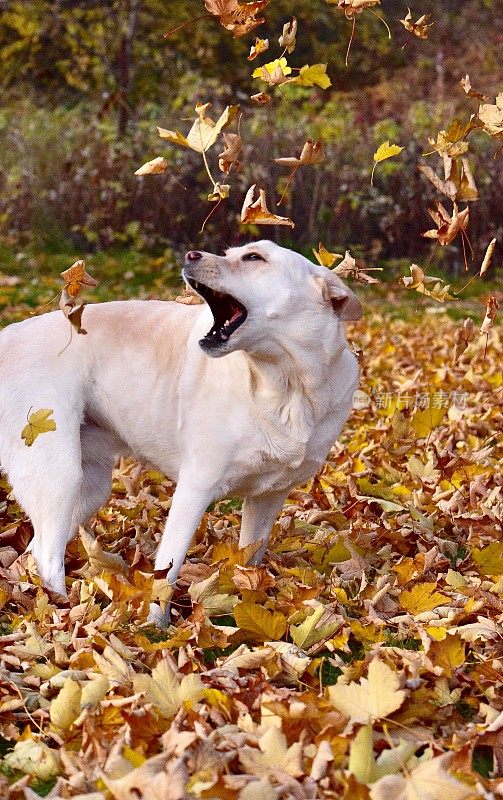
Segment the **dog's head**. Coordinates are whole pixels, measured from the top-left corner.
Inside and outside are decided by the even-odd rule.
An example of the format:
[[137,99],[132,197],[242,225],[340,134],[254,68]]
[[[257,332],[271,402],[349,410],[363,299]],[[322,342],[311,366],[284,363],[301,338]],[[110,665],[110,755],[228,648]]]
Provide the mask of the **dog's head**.
[[329,346],[332,339],[341,338],[341,320],[357,320],[363,313],[361,303],[350,289],[335,275],[326,268],[314,264],[299,254],[267,240],[229,249],[224,257],[200,251],[191,251],[186,255],[183,278],[208,303],[214,318],[214,325],[199,343],[208,356],[219,357],[236,350],[242,350],[259,355],[273,356],[290,349],[295,341],[304,344],[315,341],[317,337]]

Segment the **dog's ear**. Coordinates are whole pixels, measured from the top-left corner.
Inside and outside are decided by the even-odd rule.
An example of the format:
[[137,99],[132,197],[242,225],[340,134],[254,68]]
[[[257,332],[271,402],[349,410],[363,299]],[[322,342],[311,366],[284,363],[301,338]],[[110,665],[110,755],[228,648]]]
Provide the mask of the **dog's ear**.
[[344,320],[357,320],[361,318],[363,314],[363,308],[361,303],[354,293],[344,284],[340,278],[333,273],[326,270],[327,274],[322,276],[316,274],[315,281],[321,291],[323,300],[331,303],[333,310]]

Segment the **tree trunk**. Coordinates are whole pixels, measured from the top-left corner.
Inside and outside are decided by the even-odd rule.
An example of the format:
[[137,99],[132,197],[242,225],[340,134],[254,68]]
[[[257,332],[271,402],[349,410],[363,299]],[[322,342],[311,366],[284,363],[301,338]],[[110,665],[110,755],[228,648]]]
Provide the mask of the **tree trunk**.
[[118,117],[118,132],[120,137],[123,138],[127,131],[131,111],[130,96],[132,81],[132,62],[134,37],[136,32],[138,15],[141,0],[130,0],[129,13],[124,29],[119,47],[118,62],[118,76],[117,76],[119,104]]

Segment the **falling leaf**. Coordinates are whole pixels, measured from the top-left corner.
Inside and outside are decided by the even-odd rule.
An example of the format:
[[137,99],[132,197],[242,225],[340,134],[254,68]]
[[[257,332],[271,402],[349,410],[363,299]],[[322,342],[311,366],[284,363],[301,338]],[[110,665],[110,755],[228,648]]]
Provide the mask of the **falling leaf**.
[[466,153],[469,148],[469,143],[458,138],[459,133],[463,133],[456,128],[455,127],[454,132],[442,130],[437,133],[437,138],[428,137],[428,141],[435,151],[441,155],[445,154],[452,158],[456,158]]
[[503,137],[503,92],[497,96],[494,104],[483,104],[479,107],[478,116],[483,124],[483,129],[492,136],[496,138],[500,138]]
[[250,96],[251,100],[258,105],[266,105],[270,103],[272,98],[266,92],[261,92]]
[[234,616],[237,625],[255,636],[260,641],[265,641],[269,640],[274,641],[281,639],[286,630],[286,618],[282,613],[274,611],[270,611],[258,604],[247,602],[238,603],[234,608]]
[[390,145],[389,141],[387,140],[379,146],[373,157],[375,163],[371,174],[371,185],[373,185],[373,177],[375,168],[377,164],[387,159],[399,154],[404,148],[394,144]]
[[430,215],[438,228],[430,230],[422,234],[425,238],[433,238],[438,240],[439,244],[444,245],[450,244],[460,232],[465,232],[469,221],[469,208],[467,207],[459,212],[457,206],[454,202],[452,217],[440,202],[437,202],[437,209],[428,209]]
[[64,315],[69,321],[78,334],[84,335],[88,333],[82,326],[82,317],[85,306],[85,303],[77,303],[74,298],[69,295],[66,289],[62,289],[59,306]]
[[214,184],[212,192],[206,197],[210,201],[219,201],[228,198],[230,192],[231,186],[228,184],[222,184],[218,182]]
[[355,15],[360,13],[366,9],[380,4],[380,0],[326,0],[326,2],[332,5],[335,5],[343,11],[346,17],[350,19]]
[[463,322],[462,327],[457,330],[455,334],[455,351],[453,357],[453,364],[456,364],[462,354],[473,340],[475,336],[474,324],[472,319],[470,318]]
[[212,14],[219,17],[220,24],[225,28],[233,33],[234,37],[240,37],[248,33],[264,22],[264,18],[256,16],[269,4],[270,0],[256,0],[252,2],[241,3],[236,0],[205,0],[205,8]]
[[211,103],[197,103],[196,110],[197,117],[186,137],[181,134],[177,131],[173,131],[161,128],[157,129],[160,137],[174,143],[193,150],[199,153],[205,152],[211,148],[224,128],[231,124],[235,117],[238,109],[238,106],[227,106],[216,122],[206,114],[206,112]]
[[432,800],[467,800],[474,797],[474,788],[457,780],[447,771],[447,767],[452,757],[449,753],[435,758],[431,758],[418,765],[404,776],[394,775],[389,775],[382,778],[370,788],[370,800]]
[[365,724],[388,716],[398,709],[404,701],[406,694],[404,690],[399,689],[400,684],[399,675],[377,657],[370,662],[368,670],[368,678],[361,678],[360,683],[352,682],[346,685],[339,680],[335,686],[330,686],[328,690],[329,698],[333,706],[350,718],[350,722]]
[[494,295],[490,295],[487,301],[486,309],[486,313],[480,329],[481,333],[486,334],[491,330],[495,321],[497,312],[499,308],[499,303]]
[[86,270],[85,260],[78,260],[69,268],[61,273],[61,277],[65,280],[65,288],[71,298],[77,297],[80,293],[83,286],[96,287],[98,283]]
[[241,222],[245,224],[272,225],[287,225],[293,228],[295,224],[289,218],[278,216],[269,211],[266,203],[265,190],[259,188],[259,196],[255,201],[254,198],[256,186],[254,183],[249,189],[246,194],[241,213]]
[[421,268],[413,263],[410,267],[411,276],[402,276],[401,281],[406,287],[411,288],[442,303],[446,300],[454,299],[454,296],[449,294],[450,285],[442,285],[442,280],[432,276],[427,276]]
[[255,41],[250,50],[250,53],[248,57],[249,61],[253,60],[264,52],[269,49],[269,40],[256,37]]
[[414,615],[420,614],[433,609],[444,604],[449,601],[448,596],[437,591],[437,584],[430,582],[418,583],[410,589],[403,589],[399,596],[399,603],[402,608]]
[[319,141],[315,141],[308,139],[304,145],[301,153],[299,157],[291,157],[275,158],[276,163],[287,166],[297,168],[303,165],[310,165],[323,163],[325,160],[325,156],[322,143]]
[[24,441],[27,447],[31,447],[39,435],[48,432],[55,431],[57,428],[55,420],[50,418],[53,413],[53,409],[40,409],[35,412],[29,414],[27,423],[21,433],[21,437]]
[[154,159],[143,164],[140,168],[135,171],[134,175],[159,174],[165,172],[168,166],[168,163],[164,157],[158,157]]
[[252,74],[252,78],[259,78],[267,83],[271,86],[281,85],[291,81],[288,77],[292,71],[288,65],[285,57],[281,57],[260,67],[256,68]]
[[484,101],[488,99],[487,95],[480,93],[472,89],[470,78],[468,74],[459,81],[464,91],[468,96]]
[[405,18],[399,20],[405,28],[408,31],[414,34],[417,38],[426,39],[428,36],[428,28],[435,24],[427,22],[431,18],[431,14],[425,14],[419,17],[415,23],[412,20],[412,15],[409,7],[408,12]]
[[330,79],[326,73],[327,68],[327,64],[319,63],[321,64],[305,65],[300,69],[299,74],[290,80],[289,83],[307,87],[314,86],[318,86],[323,89],[329,88],[332,84]]
[[219,169],[227,175],[233,167],[236,172],[240,169],[240,159],[242,152],[242,141],[239,134],[229,133],[224,132],[223,135],[225,146],[223,152],[219,154]]
[[279,45],[290,54],[294,51],[296,45],[297,23],[295,16],[291,21],[284,24],[282,34],[279,38]]
[[332,267],[336,260],[343,258],[342,254],[332,253],[325,248],[321,242],[319,245],[318,251],[313,248],[313,253],[320,264],[323,266],[330,268]]
[[[356,260],[351,255],[349,251],[346,251],[345,255],[340,264],[333,268],[333,272],[342,278],[349,278],[357,282],[364,284],[375,284],[379,282],[376,279],[366,273],[358,266]],[[374,268],[378,270],[381,268]]]
[[451,180],[444,181],[436,174],[432,168],[427,165],[419,164],[418,167],[419,171],[427,177],[437,190],[441,192],[454,201],[456,197],[457,192],[455,184]]
[[489,268],[491,264],[497,241],[494,237],[489,244],[486,250],[479,274],[480,278],[486,273]]

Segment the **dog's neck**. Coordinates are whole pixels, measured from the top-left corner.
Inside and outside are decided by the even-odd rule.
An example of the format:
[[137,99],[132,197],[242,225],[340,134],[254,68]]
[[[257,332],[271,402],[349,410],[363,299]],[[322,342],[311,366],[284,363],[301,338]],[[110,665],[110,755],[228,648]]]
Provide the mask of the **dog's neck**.
[[259,399],[260,405],[269,417],[271,413],[278,417],[282,424],[293,429],[301,436],[308,436],[314,425],[326,415],[332,392],[332,376],[336,373],[338,361],[347,345],[343,340],[335,353],[322,352],[313,365],[312,353],[308,347],[303,349],[296,344],[295,349],[290,350],[284,347],[279,355],[265,356],[243,353],[249,373],[249,385],[254,397]]

